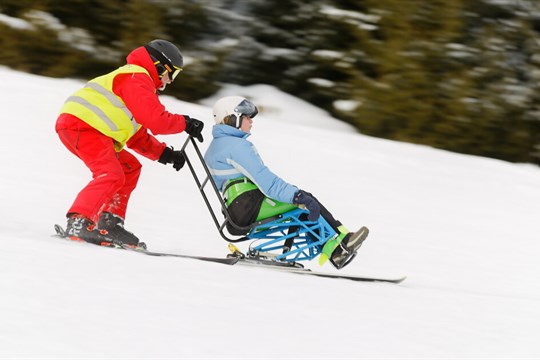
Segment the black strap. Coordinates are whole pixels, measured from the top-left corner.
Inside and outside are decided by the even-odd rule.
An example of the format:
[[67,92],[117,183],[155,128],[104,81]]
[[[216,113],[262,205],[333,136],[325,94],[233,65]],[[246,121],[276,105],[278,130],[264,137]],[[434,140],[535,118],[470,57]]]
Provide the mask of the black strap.
[[233,185],[244,182],[247,182],[253,184],[253,183],[250,179],[246,178],[243,178],[239,179],[232,181],[228,183],[227,184],[223,190],[222,193],[225,194],[228,189]]
[[144,45],[145,48],[151,56],[152,56],[157,60],[164,66],[166,65],[172,70],[169,72],[173,72],[173,69],[172,64],[168,58],[161,52],[148,45]]

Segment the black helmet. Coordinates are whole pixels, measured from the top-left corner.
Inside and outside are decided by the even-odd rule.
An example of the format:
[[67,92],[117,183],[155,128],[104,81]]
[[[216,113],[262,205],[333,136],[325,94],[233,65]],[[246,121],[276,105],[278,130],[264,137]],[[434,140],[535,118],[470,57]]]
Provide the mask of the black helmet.
[[183,70],[183,57],[179,49],[175,45],[168,41],[160,39],[157,39],[150,42],[144,46],[148,52],[157,70],[160,79],[168,71],[171,81],[175,79],[179,72]]

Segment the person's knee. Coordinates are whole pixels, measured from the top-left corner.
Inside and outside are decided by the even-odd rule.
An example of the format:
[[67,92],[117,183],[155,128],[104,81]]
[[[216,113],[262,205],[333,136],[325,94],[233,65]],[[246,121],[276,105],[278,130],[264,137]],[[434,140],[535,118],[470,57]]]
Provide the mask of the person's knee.
[[123,164],[123,168],[124,168],[123,172],[125,179],[124,178],[124,183],[128,186],[133,186],[134,188],[138,182],[141,173],[142,167],[141,163],[136,159],[134,157],[133,160],[128,163]]
[[130,176],[138,178],[140,175],[142,169],[142,165],[139,161],[135,159],[135,162],[134,162],[130,164],[130,171],[128,172],[130,175]]
[[116,190],[117,190],[123,187],[125,183],[126,179],[126,177],[122,169],[115,169],[98,176],[96,179],[103,177],[103,181],[109,183],[111,187],[112,188]]

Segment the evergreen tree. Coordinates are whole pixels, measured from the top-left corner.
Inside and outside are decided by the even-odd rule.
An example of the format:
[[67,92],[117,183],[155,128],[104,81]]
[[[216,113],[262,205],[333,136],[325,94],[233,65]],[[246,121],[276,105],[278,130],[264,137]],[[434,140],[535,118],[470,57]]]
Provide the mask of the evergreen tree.
[[128,52],[154,38],[163,38],[178,44],[185,57],[185,70],[167,93],[191,101],[212,95],[224,83],[249,84],[266,83],[309,101],[356,126],[363,133],[381,137],[424,144],[455,151],[499,158],[508,160],[540,163],[540,19],[540,2],[527,0],[505,2],[490,0],[317,0],[313,1],[285,0],[280,2],[232,0],[128,0],[120,2],[101,0],[75,0],[68,2],[56,0],[4,0],[0,5],[0,13],[19,19],[17,23],[0,20],[0,63],[21,70],[50,76],[90,78],[112,70],[123,63]]

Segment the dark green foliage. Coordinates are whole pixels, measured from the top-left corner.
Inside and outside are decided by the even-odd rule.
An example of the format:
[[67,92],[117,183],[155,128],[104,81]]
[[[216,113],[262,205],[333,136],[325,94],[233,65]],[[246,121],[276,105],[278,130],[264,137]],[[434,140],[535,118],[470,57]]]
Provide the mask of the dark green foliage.
[[540,162],[535,146],[538,142],[540,119],[530,115],[537,98],[538,67],[526,58],[540,49],[530,38],[538,37],[524,21],[508,9],[497,9],[481,1],[406,1],[408,7],[398,0],[368,1],[371,11],[381,14],[380,27],[365,49],[375,61],[373,67],[358,83],[358,96],[363,101],[357,112],[342,114],[367,134],[399,140],[425,144],[454,151],[523,162]]
[[122,65],[128,52],[154,38],[163,38],[178,44],[186,59],[185,69],[175,84],[167,88],[167,93],[192,102],[211,95],[224,83],[249,84],[266,83],[313,103],[355,126],[364,134],[423,144],[458,152],[487,156],[518,162],[540,163],[540,19],[540,2],[525,0],[505,3],[485,0],[282,0],[131,0],[121,1],[99,0],[16,0],[4,0],[0,5],[0,13],[28,21],[28,27],[11,27],[0,21],[0,63],[21,70],[50,76],[91,78]]

